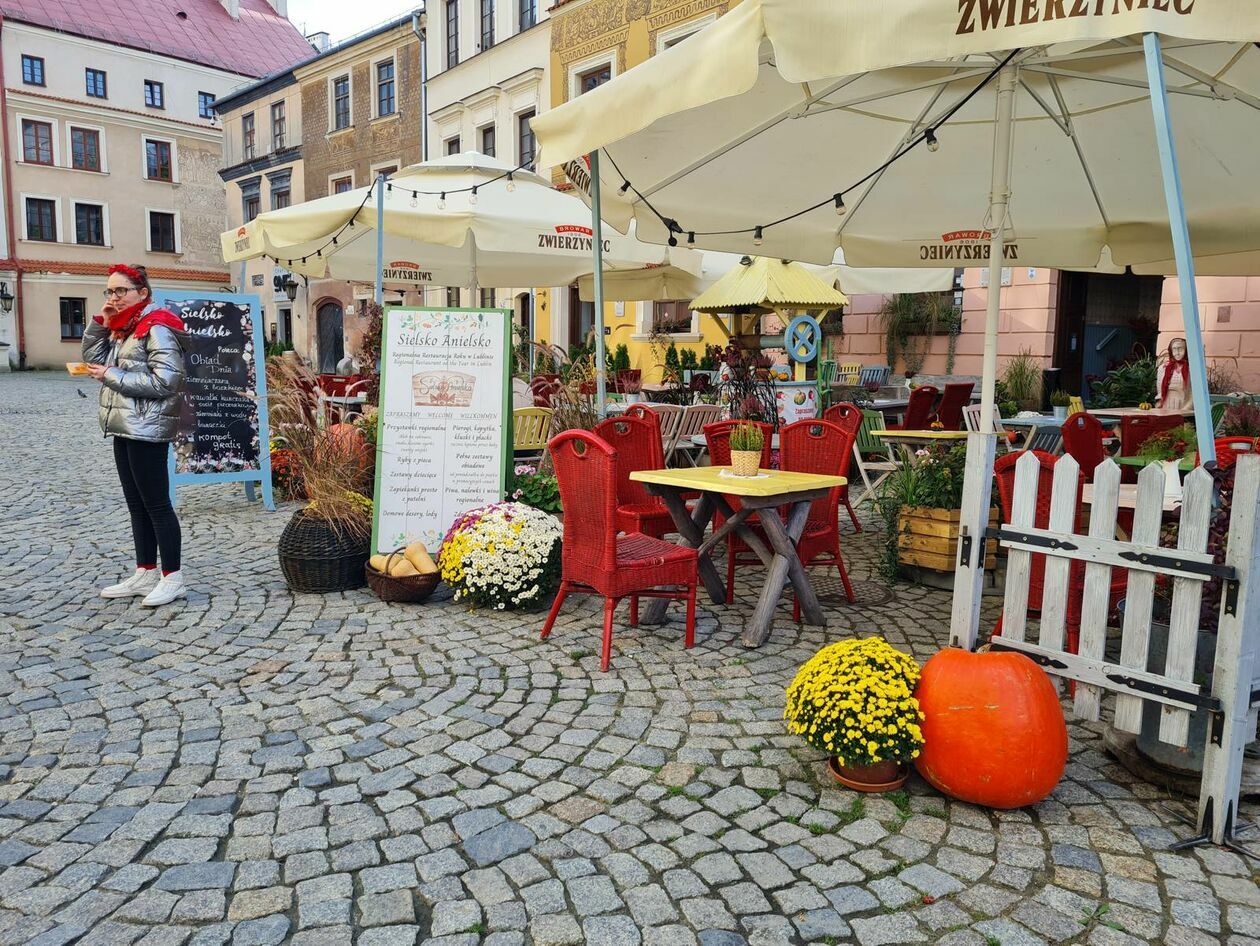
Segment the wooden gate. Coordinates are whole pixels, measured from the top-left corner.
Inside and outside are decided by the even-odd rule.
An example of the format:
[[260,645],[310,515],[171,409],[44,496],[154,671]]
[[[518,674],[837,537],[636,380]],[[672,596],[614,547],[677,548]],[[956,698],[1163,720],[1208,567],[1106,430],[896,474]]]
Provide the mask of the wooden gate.
[[[1095,470],[1087,534],[1074,533],[1081,492],[1079,465],[1068,455],[1055,463],[1048,529],[1034,526],[1041,465],[1030,452],[1017,462],[1011,523],[995,531],[1008,554],[1002,636],[993,638],[994,647],[1025,653],[1051,674],[1077,682],[1072,711],[1079,719],[1100,720],[1102,694],[1115,693],[1112,724],[1120,731],[1138,733],[1144,701],[1161,705],[1159,740],[1184,747],[1192,710],[1205,709],[1212,714],[1198,809],[1199,839],[1228,844],[1234,835],[1245,745],[1255,738],[1260,688],[1260,532],[1256,527],[1260,501],[1260,456],[1241,456],[1236,469],[1224,563],[1217,563],[1207,547],[1216,502],[1213,476],[1199,467],[1185,478],[1176,548],[1160,547],[1160,537],[1165,507],[1165,471],[1152,463],[1139,474],[1131,538],[1116,538],[1121,489],[1119,467],[1108,459]],[[1193,673],[1204,584],[1217,578],[1223,583],[1211,692],[1195,682]],[[1157,576],[1166,576],[1172,590],[1167,657],[1162,669],[1147,671],[1151,621]],[[1127,569],[1127,587],[1118,659],[1105,654],[1112,569]],[[974,649],[978,622],[964,623],[979,607],[971,597],[972,581],[957,583],[951,643]],[[1031,638],[1027,615],[1033,554],[1046,555],[1041,613],[1035,640]],[[1070,582],[1074,573],[1079,591],[1081,564],[1085,563],[1078,654],[1065,647]],[[959,578],[969,579],[978,568],[981,543],[962,538],[959,550]],[[975,434],[969,457],[982,460],[991,447]],[[971,505],[980,507],[984,492],[969,482]]]

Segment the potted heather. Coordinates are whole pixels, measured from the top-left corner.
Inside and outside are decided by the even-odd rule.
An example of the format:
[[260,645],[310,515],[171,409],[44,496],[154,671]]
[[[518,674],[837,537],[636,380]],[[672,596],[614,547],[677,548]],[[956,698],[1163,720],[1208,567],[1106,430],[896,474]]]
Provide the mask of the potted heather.
[[748,477],[757,475],[764,445],[764,438],[761,428],[751,422],[733,427],[730,432],[731,469],[734,475]]
[[1175,428],[1152,435],[1138,447],[1138,456],[1146,461],[1162,463],[1164,470],[1164,493],[1167,498],[1180,499],[1182,492],[1180,476],[1180,463],[1186,458],[1195,454],[1197,441],[1194,425],[1184,424]]
[[1070,397],[1064,390],[1058,389],[1051,394],[1050,401],[1054,418],[1059,421],[1066,421],[1068,414],[1068,408],[1070,404]]

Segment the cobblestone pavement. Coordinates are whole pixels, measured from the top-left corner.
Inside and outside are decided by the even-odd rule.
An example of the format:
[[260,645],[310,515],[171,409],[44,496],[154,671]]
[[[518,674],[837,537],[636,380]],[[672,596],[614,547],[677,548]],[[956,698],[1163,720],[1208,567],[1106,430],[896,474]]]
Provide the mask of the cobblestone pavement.
[[0,484],[9,506],[0,544],[0,944],[311,946],[648,944],[937,943],[941,946],[1054,943],[1260,944],[1260,894],[1253,869],[1236,855],[1211,848],[1174,856],[1164,848],[1187,832],[1161,807],[1162,793],[1130,777],[1101,752],[1098,728],[1073,724],[1069,771],[1051,799],[1029,811],[991,812],[943,799],[914,777],[905,794],[862,798],[830,783],[817,758],[783,733],[782,691],[797,666],[826,641],[875,631],[926,659],[945,639],[947,596],[907,583],[888,596],[872,572],[878,536],[846,537],[863,604],[838,606],[831,580],[827,629],[797,628],[784,606],[768,645],[750,652],[737,643],[755,588],[743,584],[737,608],[702,607],[696,648],[684,651],[679,613],[662,629],[617,629],[612,673],[596,670],[597,625],[591,610],[567,610],[548,643],[537,640],[542,614],[471,614],[447,601],[421,606],[383,606],[366,591],[321,597],[288,594],[275,564],[275,540],[288,514],[252,510],[227,486],[181,490],[187,566],[195,591],[185,605],[150,611],[94,593],[129,570],[129,540],[108,450],[96,432],[91,387],[58,377],[0,375]]

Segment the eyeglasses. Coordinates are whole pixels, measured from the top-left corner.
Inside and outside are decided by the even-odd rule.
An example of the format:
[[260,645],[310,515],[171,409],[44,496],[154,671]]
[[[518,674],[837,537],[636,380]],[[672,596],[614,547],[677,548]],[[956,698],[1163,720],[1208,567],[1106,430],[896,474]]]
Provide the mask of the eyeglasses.
[[118,287],[114,288],[108,288],[103,291],[103,296],[107,299],[118,297],[120,298],[133,291],[140,291],[135,287]]

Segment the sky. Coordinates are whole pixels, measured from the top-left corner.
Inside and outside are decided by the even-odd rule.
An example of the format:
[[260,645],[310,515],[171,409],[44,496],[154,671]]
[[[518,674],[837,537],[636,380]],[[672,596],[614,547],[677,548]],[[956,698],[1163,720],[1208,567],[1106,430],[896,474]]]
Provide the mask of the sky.
[[289,0],[288,7],[289,19],[306,35],[320,31],[330,33],[333,41],[338,42],[355,34],[423,7],[423,0],[357,0],[350,2],[343,0]]

